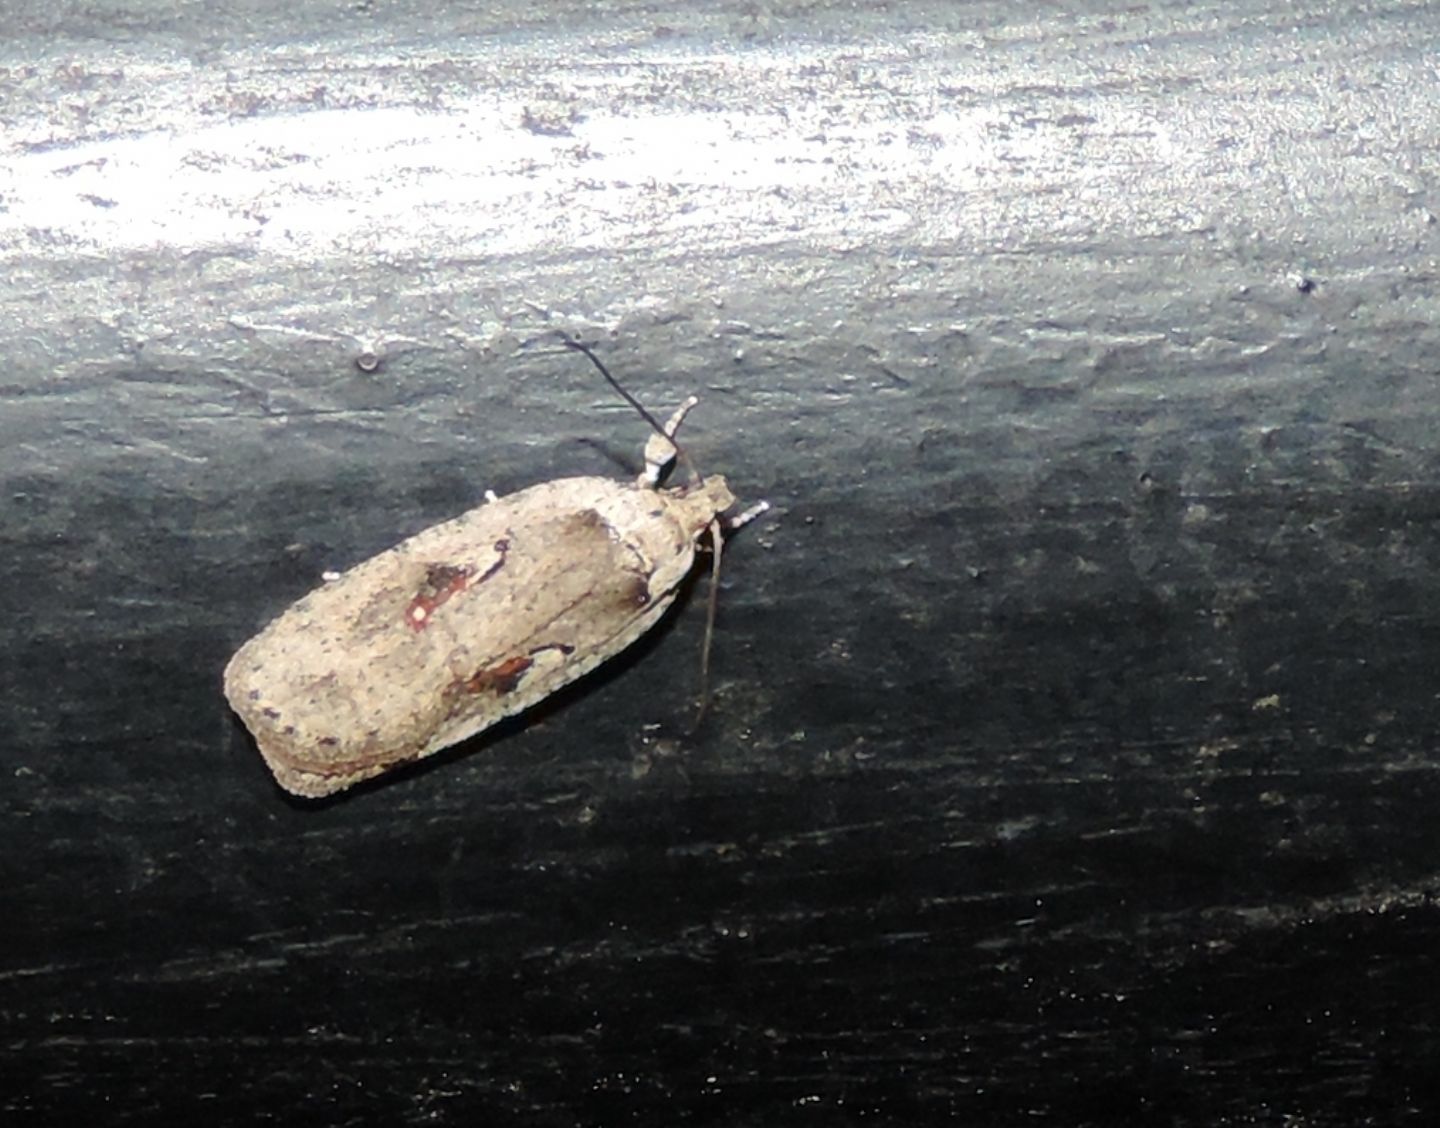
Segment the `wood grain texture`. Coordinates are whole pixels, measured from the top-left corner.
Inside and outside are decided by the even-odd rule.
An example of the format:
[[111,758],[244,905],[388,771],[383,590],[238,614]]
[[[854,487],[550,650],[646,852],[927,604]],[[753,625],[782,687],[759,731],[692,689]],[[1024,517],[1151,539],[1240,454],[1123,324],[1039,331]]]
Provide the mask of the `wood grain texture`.
[[[395,4],[250,6],[226,14],[150,3],[13,5],[0,53],[0,355],[0,641],[0,919],[1,1114],[7,1124],[287,1123],[299,1108],[333,1124],[1389,1124],[1433,1119],[1440,838],[1437,378],[1435,7],[1401,0],[1244,0],[1180,6],[926,4],[458,6],[420,17]],[[557,327],[604,343],[611,367],[655,410],[700,393],[686,449],[742,496],[777,503],[727,554],[710,718],[688,733],[702,615],[678,615],[617,668],[427,770],[314,811],[283,799],[219,691],[224,660],[257,624],[332,569],[536,479],[633,472],[634,417],[550,336]]]

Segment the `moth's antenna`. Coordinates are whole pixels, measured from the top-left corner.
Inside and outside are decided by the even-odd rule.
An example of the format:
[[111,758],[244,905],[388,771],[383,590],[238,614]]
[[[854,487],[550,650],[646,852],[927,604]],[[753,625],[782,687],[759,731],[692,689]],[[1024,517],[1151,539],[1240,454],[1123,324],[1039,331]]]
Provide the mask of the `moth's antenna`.
[[717,616],[721,560],[723,540],[722,527],[719,519],[713,519],[709,527],[712,550],[712,568],[707,603],[707,614],[702,649],[700,702],[693,728],[697,730],[708,709],[710,702],[709,666],[715,625]]
[[674,448],[677,457],[685,462],[695,476],[697,482],[703,483],[703,478],[673,435],[627,390],[623,387],[589,346],[563,334],[561,338],[565,346],[586,355],[612,388],[631,406],[635,409],[648,424]]

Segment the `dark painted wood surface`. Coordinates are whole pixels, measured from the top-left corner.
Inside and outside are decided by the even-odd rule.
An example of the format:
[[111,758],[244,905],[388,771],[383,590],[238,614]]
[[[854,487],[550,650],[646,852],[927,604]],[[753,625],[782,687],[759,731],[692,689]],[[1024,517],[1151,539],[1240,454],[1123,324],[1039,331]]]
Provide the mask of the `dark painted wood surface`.
[[[1440,1039],[1436,560],[1440,558],[1436,297],[1434,10],[1422,4],[1242,3],[1133,9],[973,4],[875,8],[556,6],[543,17],[475,4],[420,18],[384,4],[174,15],[169,6],[19,6],[0,53],[0,246],[8,282],[0,291],[1,569],[0,1031],[5,1123],[408,1124],[1392,1124],[1434,1116]],[[218,692],[232,648],[319,578],[480,500],[561,473],[631,473],[644,428],[548,337],[556,327],[585,334],[656,409],[698,390],[691,455],[777,508],[727,554],[712,716],[690,734],[703,598],[624,660],[528,719],[427,768],[318,807],[284,799]]]

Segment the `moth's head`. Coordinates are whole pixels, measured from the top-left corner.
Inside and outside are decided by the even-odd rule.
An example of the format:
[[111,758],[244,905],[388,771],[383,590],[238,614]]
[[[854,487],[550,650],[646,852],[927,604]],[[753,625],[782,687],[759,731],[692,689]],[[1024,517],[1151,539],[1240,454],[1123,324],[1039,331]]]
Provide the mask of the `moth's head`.
[[669,496],[682,498],[686,509],[697,531],[707,526],[734,506],[737,501],[723,476],[713,475],[701,480],[665,491]]

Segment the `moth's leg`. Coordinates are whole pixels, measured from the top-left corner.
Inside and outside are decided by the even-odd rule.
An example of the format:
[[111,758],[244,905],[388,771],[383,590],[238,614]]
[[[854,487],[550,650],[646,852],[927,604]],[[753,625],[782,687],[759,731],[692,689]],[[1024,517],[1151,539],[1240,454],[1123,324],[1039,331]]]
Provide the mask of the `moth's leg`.
[[728,534],[746,525],[772,508],[771,503],[761,500],[739,513],[728,517],[716,517],[709,526],[710,535],[707,539],[697,542],[697,550],[702,551],[713,551],[717,534]]
[[719,518],[714,518],[709,525],[709,543],[713,553],[711,579],[708,593],[706,622],[703,640],[700,676],[700,696],[694,727],[698,728],[708,709],[710,701],[709,669],[714,630],[717,615],[721,560],[723,548],[722,523]]
[[664,435],[652,434],[645,447],[645,469],[638,480],[640,484],[649,488],[657,488],[669,472],[677,456],[677,446],[671,441],[691,409],[699,403],[697,396],[690,396],[673,413],[664,428]]
[[708,546],[712,552],[712,571],[707,603],[707,615],[703,642],[700,677],[701,685],[700,703],[694,724],[697,728],[708,709],[710,698],[710,684],[709,680],[710,658],[717,612],[721,562],[725,532],[733,531],[769,510],[771,506],[768,501],[760,501],[733,517],[727,518],[715,517],[709,524]]
[[742,527],[769,510],[771,506],[769,502],[762,500],[752,505],[740,513],[733,516],[722,519],[722,526],[725,531],[733,531]]

